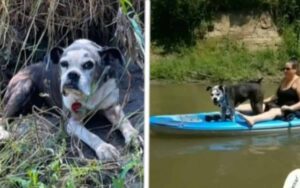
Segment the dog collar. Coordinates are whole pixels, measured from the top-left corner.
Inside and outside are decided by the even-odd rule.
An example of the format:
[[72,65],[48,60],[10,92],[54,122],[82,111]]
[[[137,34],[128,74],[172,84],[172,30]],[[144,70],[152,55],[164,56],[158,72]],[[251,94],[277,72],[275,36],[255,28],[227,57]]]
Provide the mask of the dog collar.
[[74,102],[71,106],[72,111],[76,113],[78,113],[82,105],[80,102]]

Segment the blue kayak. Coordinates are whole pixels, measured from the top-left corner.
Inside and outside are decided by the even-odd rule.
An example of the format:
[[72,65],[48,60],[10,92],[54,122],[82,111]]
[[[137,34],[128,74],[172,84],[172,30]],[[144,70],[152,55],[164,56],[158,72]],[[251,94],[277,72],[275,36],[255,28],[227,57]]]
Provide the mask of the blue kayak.
[[191,114],[169,115],[162,115],[154,116],[150,117],[150,121],[151,131],[158,133],[173,134],[191,134],[211,136],[241,135],[246,134],[257,134],[274,133],[280,131],[284,131],[289,132],[293,130],[300,130],[300,118],[295,118],[290,121],[286,121],[278,119],[267,121],[260,122],[256,123],[253,127],[249,127],[244,119],[239,115],[235,115],[235,121],[227,120],[224,121],[220,120],[215,121],[210,119],[209,122],[207,117],[209,117],[221,114],[218,112],[204,112],[200,113]]

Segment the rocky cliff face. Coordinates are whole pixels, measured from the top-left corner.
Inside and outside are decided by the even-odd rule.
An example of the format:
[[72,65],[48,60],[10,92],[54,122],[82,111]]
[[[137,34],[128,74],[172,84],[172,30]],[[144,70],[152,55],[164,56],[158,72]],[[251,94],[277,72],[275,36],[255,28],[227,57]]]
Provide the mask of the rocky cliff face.
[[217,15],[214,21],[212,30],[207,33],[205,37],[207,38],[222,37],[229,37],[230,39],[234,39],[239,43],[244,44],[248,49],[253,50],[257,50],[261,49],[268,48],[276,49],[282,41],[282,39],[278,33],[277,28],[273,22],[272,18],[268,12],[264,12],[262,13],[221,13]]

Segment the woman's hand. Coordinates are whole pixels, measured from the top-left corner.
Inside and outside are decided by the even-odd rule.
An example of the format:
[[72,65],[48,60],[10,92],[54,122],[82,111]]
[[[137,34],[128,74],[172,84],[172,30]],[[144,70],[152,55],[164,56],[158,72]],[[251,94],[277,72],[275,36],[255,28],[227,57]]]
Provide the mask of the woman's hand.
[[287,105],[283,105],[281,108],[282,111],[293,111],[293,108],[292,107]]

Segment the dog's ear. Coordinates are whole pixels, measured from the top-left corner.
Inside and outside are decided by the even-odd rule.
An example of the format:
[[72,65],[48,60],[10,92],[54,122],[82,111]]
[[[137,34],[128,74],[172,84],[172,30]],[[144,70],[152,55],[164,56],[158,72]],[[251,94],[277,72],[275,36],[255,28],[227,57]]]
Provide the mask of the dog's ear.
[[101,65],[99,66],[109,66],[110,68],[108,73],[108,77],[114,77],[114,78],[119,76],[117,70],[121,70],[119,68],[120,64],[121,66],[124,65],[124,59],[119,49],[112,47],[103,47],[101,51],[99,51],[99,53],[101,60]]
[[223,93],[224,89],[224,86],[223,85],[219,85],[219,91],[220,89]]
[[56,64],[58,63],[63,52],[63,49],[59,47],[55,47],[51,49],[50,54],[51,61],[55,64]]
[[211,86],[207,86],[206,89],[206,91],[209,91],[213,88]]
[[104,65],[112,65],[117,62],[122,65],[124,65],[124,60],[123,56],[120,51],[119,49],[112,47],[103,47],[103,48],[100,52],[99,50],[99,54],[101,58],[102,63],[104,63]]

